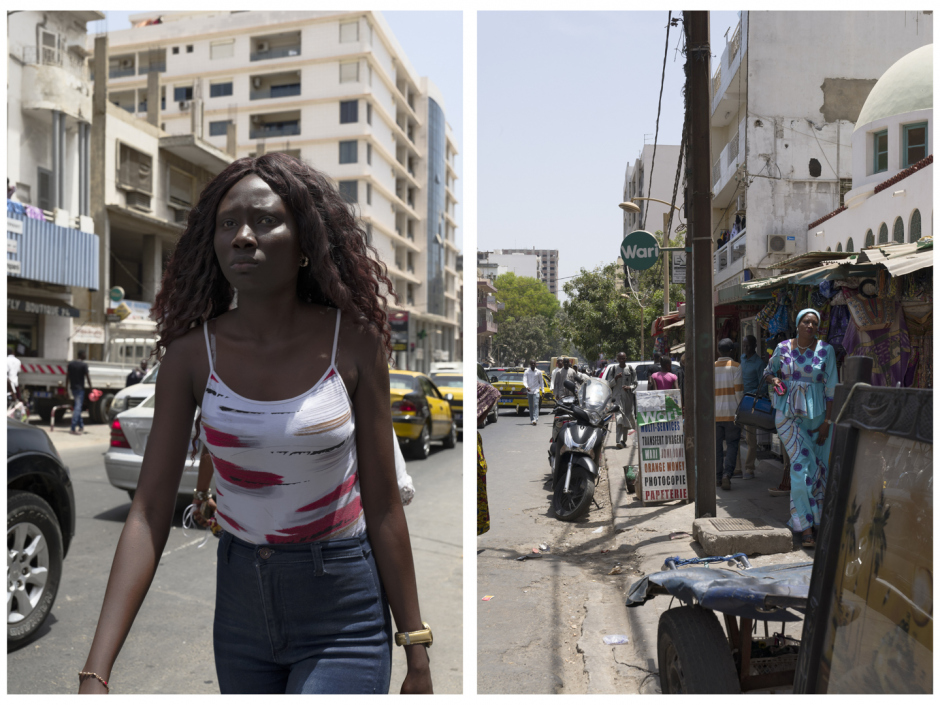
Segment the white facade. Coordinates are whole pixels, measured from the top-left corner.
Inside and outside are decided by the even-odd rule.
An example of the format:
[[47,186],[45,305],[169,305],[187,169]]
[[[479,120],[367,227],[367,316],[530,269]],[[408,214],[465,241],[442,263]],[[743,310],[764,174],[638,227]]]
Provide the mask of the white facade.
[[[397,354],[399,367],[426,371],[433,360],[456,360],[457,295],[455,191],[457,149],[449,125],[432,117],[445,107],[439,91],[430,80],[415,73],[380,12],[251,11],[233,12],[146,13],[130,17],[135,26],[161,17],[162,22],[109,33],[109,100],[131,112],[146,116],[147,72],[151,63],[158,69],[162,104],[159,123],[169,134],[195,133],[217,148],[241,157],[279,150],[300,157],[335,180],[348,200],[353,201],[400,299],[395,308],[409,312],[411,351]],[[433,228],[428,227],[430,208],[441,213]]]
[[[659,199],[668,203],[672,202],[673,192],[680,148],[678,145],[657,145],[655,151],[655,164],[653,158],[653,145],[646,144],[635,161],[627,164],[623,192],[623,200],[628,201],[638,197]],[[641,221],[645,230],[652,233],[659,231],[665,232],[664,218],[672,210],[669,206],[653,201],[638,200],[635,204],[641,208],[641,213],[624,212],[624,236],[640,228]],[[683,159],[676,199],[678,208],[683,207],[683,194],[682,190],[685,176],[685,160]],[[674,211],[671,234],[674,233],[680,222],[684,222],[684,212]],[[652,192],[650,178],[652,168]]]
[[522,276],[540,279],[540,258],[536,255],[516,253],[512,254],[503,254],[499,251],[496,251],[488,256],[489,262],[494,263],[498,266],[498,274],[511,272],[518,276]]
[[807,225],[840,207],[846,193],[853,188],[853,133],[860,110],[876,81],[894,62],[914,49],[932,43],[932,13],[917,11],[881,11],[877,12],[742,12],[740,25],[730,35],[719,62],[713,63],[711,136],[713,200],[712,224],[716,242],[723,231],[730,231],[737,215],[744,218],[745,229],[715,253],[715,303],[735,298],[723,298],[722,289],[733,291],[742,280],[767,275],[775,263],[798,253],[820,249],[807,239]]
[[[932,236],[933,206],[932,163],[910,172],[909,168],[933,152],[932,100],[933,96],[933,48],[929,45],[913,51],[894,64],[877,83],[863,109],[852,139],[853,169],[853,188],[845,196],[845,210],[809,227],[805,236],[815,250],[850,251],[859,252],[864,246],[897,242],[913,242],[921,237]],[[887,155],[880,165],[875,160],[875,137],[880,134],[886,137]],[[927,143],[921,150],[919,140],[906,139],[912,127],[926,126]]]

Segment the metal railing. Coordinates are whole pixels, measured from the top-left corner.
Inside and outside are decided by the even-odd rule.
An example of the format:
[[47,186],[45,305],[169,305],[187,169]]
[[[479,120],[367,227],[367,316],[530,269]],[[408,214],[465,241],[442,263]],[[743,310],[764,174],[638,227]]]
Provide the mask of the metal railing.
[[713,165],[712,176],[712,181],[713,189],[719,183],[721,176],[721,161],[720,157]]
[[746,229],[744,229],[735,234],[734,238],[716,251],[714,257],[713,271],[716,274],[724,270],[731,264],[743,258],[746,253]]
[[721,74],[721,69],[720,65],[712,80],[712,97],[716,96],[721,86],[722,72]]
[[742,28],[740,20],[731,39],[730,46],[728,63],[729,67],[732,64],[740,49],[741,43],[741,36]]
[[294,122],[276,123],[257,125],[251,127],[249,135],[249,139],[258,139],[283,136],[291,136],[300,134],[300,129],[299,120]]
[[152,71],[155,71],[159,73],[163,73],[166,72],[166,62],[160,63],[154,63],[147,65],[141,65],[138,70],[138,75],[144,75]]
[[66,70],[84,80],[88,80],[87,69],[84,60],[70,54],[66,51],[58,50],[49,47],[23,46],[22,51],[22,59],[24,64],[55,66]]
[[254,100],[285,97],[301,95],[301,83],[287,85],[275,86],[266,89],[252,90],[250,93],[250,100]]
[[301,52],[300,44],[295,46],[277,47],[264,51],[252,52],[250,55],[250,61],[257,61],[294,56],[300,56]]
[[132,76],[136,75],[136,71],[132,66],[131,68],[119,69],[113,69],[109,68],[109,78],[113,79],[118,78]]
[[727,164],[730,168],[733,165],[738,156],[739,150],[739,132],[736,132],[728,143]]

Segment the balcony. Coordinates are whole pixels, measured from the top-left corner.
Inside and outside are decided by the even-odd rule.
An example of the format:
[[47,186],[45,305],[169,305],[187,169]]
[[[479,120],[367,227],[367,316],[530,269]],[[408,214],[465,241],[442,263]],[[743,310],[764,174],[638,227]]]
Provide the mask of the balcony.
[[301,39],[300,32],[290,32],[279,34],[253,37],[251,41],[252,50],[250,54],[250,62],[289,57],[297,57],[301,55]]
[[82,60],[66,51],[53,50],[48,47],[25,46],[22,50],[22,58],[25,65],[23,70],[21,94],[22,106],[23,110],[58,110],[78,119],[88,120],[91,113],[91,85],[85,65]]
[[499,328],[493,318],[493,312],[485,309],[478,309],[477,320],[478,318],[477,333],[478,336],[493,336]]
[[109,57],[108,64],[108,74],[110,79],[122,78],[137,75],[136,62],[136,54],[128,54]]
[[492,294],[482,295],[482,293],[477,296],[477,305],[478,309],[486,309],[494,312],[498,311],[496,297]]
[[741,70],[743,56],[747,53],[747,34],[748,12],[739,13],[741,18],[731,37],[727,42],[712,80],[711,125],[716,126],[725,126],[737,115],[738,107],[747,92],[747,70]]
[[300,111],[291,111],[283,113],[256,115],[252,115],[249,134],[249,139],[266,139],[285,136],[294,136],[300,134]]
[[734,177],[745,156],[746,117],[739,122],[735,132],[720,153],[718,160],[713,165],[712,176],[713,208],[724,208],[728,205],[735,190],[736,183]]
[[733,239],[717,250],[714,254],[713,272],[714,276],[714,285],[717,286],[744,270],[746,262],[746,247],[747,241],[746,228],[735,235]]
[[251,83],[252,88],[249,96],[250,100],[259,100],[297,96],[301,94],[301,79],[299,71],[251,76]]

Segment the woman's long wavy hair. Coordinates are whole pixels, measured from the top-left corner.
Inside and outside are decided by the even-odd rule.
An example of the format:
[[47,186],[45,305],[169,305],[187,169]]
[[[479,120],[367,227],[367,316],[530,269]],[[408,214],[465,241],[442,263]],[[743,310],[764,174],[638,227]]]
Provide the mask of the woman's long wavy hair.
[[379,260],[376,249],[370,245],[351,207],[337,191],[328,177],[299,160],[282,153],[271,153],[255,158],[237,159],[207,184],[189,215],[187,225],[170,259],[152,309],[158,332],[156,358],[161,361],[168,346],[192,328],[229,310],[235,293],[219,266],[214,248],[216,214],[220,203],[229,189],[246,176],[257,175],[281,198],[294,217],[302,253],[309,258],[309,265],[299,270],[297,293],[301,301],[335,307],[380,335],[387,354],[391,357],[391,337],[386,310],[388,302],[384,289],[397,300],[387,269]]

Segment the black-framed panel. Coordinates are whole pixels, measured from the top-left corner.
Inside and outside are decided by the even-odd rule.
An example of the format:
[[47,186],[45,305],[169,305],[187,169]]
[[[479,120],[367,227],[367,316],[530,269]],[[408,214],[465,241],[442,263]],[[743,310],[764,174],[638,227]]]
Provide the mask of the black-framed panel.
[[834,430],[828,482],[794,687],[796,693],[932,693],[933,510],[932,479],[932,389],[887,389],[857,383],[849,394]]

